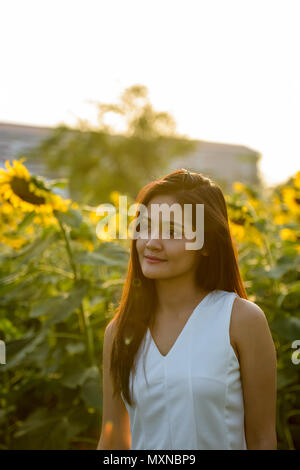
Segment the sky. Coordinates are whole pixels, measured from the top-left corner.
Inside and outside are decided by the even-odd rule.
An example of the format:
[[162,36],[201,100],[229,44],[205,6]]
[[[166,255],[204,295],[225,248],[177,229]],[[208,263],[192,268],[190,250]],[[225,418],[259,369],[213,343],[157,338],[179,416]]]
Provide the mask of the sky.
[[0,122],[24,123],[32,125],[53,126],[63,122],[74,126],[80,117],[97,124],[97,107],[90,102],[116,103],[124,89],[135,84],[145,85],[149,91],[149,98],[156,111],[168,111],[175,119],[178,133],[193,138],[209,141],[244,145],[262,153],[260,168],[266,182],[270,185],[283,181],[300,169],[299,115],[300,111],[300,56],[299,0],[59,0],[10,0],[0,3],[0,33],[1,55],[0,92]]

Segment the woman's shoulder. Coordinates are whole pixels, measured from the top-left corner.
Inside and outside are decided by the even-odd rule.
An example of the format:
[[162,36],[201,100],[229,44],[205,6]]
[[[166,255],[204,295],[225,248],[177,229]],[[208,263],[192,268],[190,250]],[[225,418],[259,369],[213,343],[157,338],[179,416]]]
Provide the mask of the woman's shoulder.
[[106,326],[104,332],[104,337],[107,338],[110,343],[112,342],[116,331],[117,325],[117,318],[115,315],[109,322]]
[[266,319],[264,311],[254,302],[236,295],[233,303],[232,312],[232,316],[236,318],[236,320],[241,322],[244,324],[260,321]]
[[216,290],[215,293],[220,293],[221,297],[226,296],[230,296],[234,294],[235,296],[232,307],[232,317],[243,322],[244,323],[248,321],[252,322],[253,321],[258,318],[266,318],[266,317],[262,309],[255,303],[247,299],[240,297],[237,293],[233,291],[231,292],[223,290]]
[[237,346],[241,346],[242,343],[248,343],[260,334],[263,335],[269,330],[268,322],[264,311],[255,302],[242,298],[237,295],[233,303],[231,317],[231,332],[233,340]]

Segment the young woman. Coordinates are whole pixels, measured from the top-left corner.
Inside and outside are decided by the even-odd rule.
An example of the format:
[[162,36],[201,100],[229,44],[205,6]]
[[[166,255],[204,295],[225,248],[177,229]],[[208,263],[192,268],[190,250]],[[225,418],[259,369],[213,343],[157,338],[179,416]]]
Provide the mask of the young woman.
[[[131,253],[128,271],[118,311],[105,330],[103,352],[103,407],[102,430],[97,449],[276,449],[276,351],[265,315],[259,306],[248,300],[238,266],[236,249],[229,228],[226,204],[220,187],[205,176],[180,169],[156,181],[150,182],[138,193],[137,202],[145,205],[150,219],[148,235],[131,240]],[[185,247],[190,238],[176,238],[171,228],[169,239],[151,232],[151,207],[155,204],[166,204],[170,206],[175,203],[183,204],[204,204],[204,243],[201,249],[191,250]],[[194,209],[192,221],[195,229],[196,218]]]

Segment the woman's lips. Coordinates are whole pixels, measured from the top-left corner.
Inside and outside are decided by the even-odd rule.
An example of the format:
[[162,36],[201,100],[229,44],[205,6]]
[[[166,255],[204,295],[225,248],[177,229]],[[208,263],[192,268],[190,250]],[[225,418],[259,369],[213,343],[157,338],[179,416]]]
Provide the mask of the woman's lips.
[[146,256],[145,257],[146,261],[152,264],[157,263],[159,263],[167,261],[168,260],[158,259],[152,259]]

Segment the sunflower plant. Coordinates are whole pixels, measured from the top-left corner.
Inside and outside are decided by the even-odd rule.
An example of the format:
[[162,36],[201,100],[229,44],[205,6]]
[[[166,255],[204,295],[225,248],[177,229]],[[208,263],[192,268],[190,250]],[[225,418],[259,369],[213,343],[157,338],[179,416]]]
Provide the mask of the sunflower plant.
[[[96,207],[78,204],[55,193],[55,184],[29,173],[22,160],[6,163],[6,169],[0,169],[0,243],[2,248],[0,270],[0,338],[6,343],[7,363],[0,366],[0,449],[95,449],[99,438],[101,417],[103,339],[105,327],[114,313],[120,297],[129,259],[128,240],[114,241],[104,235],[101,240],[97,237],[96,228],[99,218]],[[226,196],[230,228],[239,253],[239,261],[249,300],[256,302],[264,311],[268,320],[277,352],[278,372],[277,429],[279,449],[300,449],[300,364],[292,363],[293,341],[300,338],[300,251],[299,246],[300,204],[300,171],[287,182],[263,193],[240,182],[236,182],[233,193]],[[107,195],[116,206],[119,193],[114,191]]]
[[117,244],[100,241],[96,238],[95,223],[88,216],[90,209],[55,194],[54,186],[38,176],[30,174],[22,160],[5,163],[6,169],[1,169],[0,180],[1,245],[0,286],[0,339],[6,343],[7,360],[5,365],[0,365],[0,449],[29,448],[65,449],[69,448],[96,447],[101,416],[100,403],[101,382],[100,371],[103,334],[102,329],[115,306],[121,287],[128,257],[125,249]]

